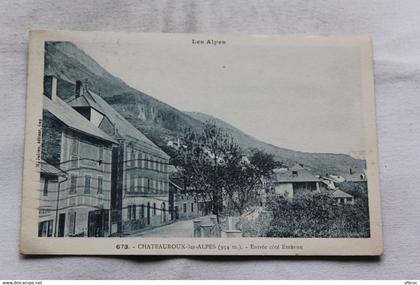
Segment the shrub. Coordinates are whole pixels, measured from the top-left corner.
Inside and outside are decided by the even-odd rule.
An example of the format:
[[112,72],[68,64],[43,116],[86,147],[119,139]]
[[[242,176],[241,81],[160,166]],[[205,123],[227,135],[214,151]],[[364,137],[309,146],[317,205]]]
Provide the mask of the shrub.
[[317,237],[367,237],[370,235],[369,226],[369,218],[366,198],[359,197],[355,199],[355,205],[337,205],[329,193],[323,193],[317,192],[289,200],[282,197],[275,197],[268,202],[268,207],[273,213],[273,218],[266,234],[269,237],[300,237],[304,238]]

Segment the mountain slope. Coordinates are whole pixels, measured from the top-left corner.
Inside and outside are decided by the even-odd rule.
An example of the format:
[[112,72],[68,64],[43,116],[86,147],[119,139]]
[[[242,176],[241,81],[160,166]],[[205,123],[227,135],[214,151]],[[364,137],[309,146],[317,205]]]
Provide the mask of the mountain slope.
[[312,171],[317,174],[334,173],[344,174],[349,172],[349,167],[356,171],[362,171],[365,166],[365,160],[356,159],[348,155],[340,154],[316,153],[307,153],[278,147],[261,141],[243,132],[232,125],[210,115],[197,112],[183,112],[202,122],[211,121],[231,135],[243,148],[248,149],[257,148],[273,154],[277,160],[281,161],[288,166],[293,166],[296,162],[304,164],[307,169]]
[[205,114],[197,113],[182,112],[144,93],[129,86],[120,79],[112,75],[74,44],[69,42],[48,42],[45,46],[45,75],[53,75],[70,81],[87,80],[91,89],[97,93],[137,128],[164,150],[168,150],[166,142],[177,137],[181,132],[187,128],[198,130],[202,129],[202,123],[208,119],[212,120],[235,138],[241,146],[247,149],[256,148],[264,150],[275,155],[276,159],[280,160],[289,165],[297,162],[302,163],[309,169],[318,174],[332,173],[341,174],[347,173],[350,167],[357,171],[365,168],[365,161],[352,158],[348,155],[305,153],[277,147],[260,141],[221,120]]
[[45,46],[45,74],[49,74],[72,81],[81,80],[88,80],[90,89],[92,89],[98,93],[119,112],[124,115],[137,127],[151,132],[157,126],[164,128],[160,131],[168,130],[174,132],[181,131],[183,126],[188,126],[194,128],[200,127],[200,123],[187,115],[164,103],[159,101],[152,97],[129,86],[120,79],[115,77],[109,73],[75,45],[69,42],[47,42]]

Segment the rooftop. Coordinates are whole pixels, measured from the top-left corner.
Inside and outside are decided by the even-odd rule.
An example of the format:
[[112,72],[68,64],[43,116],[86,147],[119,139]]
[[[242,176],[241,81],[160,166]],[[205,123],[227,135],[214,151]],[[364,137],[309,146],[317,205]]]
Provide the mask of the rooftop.
[[333,197],[336,198],[353,198],[353,196],[339,189],[335,190],[332,194]]
[[54,101],[45,96],[43,98],[43,106],[44,110],[48,111],[64,124],[68,127],[72,129],[87,135],[92,136],[98,139],[114,143],[117,143],[113,138],[98,128],[89,121],[87,120],[81,115],[66,103],[59,98],[55,97]]
[[320,179],[304,168],[301,165],[297,164],[290,168],[286,168],[278,169],[274,171],[274,175],[273,182],[283,183],[288,182],[320,182]]
[[78,98],[73,97],[67,102],[74,107],[80,107],[89,106],[95,109],[100,112],[110,120],[115,127],[117,131],[119,137],[133,141],[133,140],[137,143],[144,147],[148,151],[157,155],[165,158],[169,158],[169,156],[129,122],[118,112],[106,102],[103,98],[92,91],[88,89]]
[[41,160],[41,173],[44,174],[56,176],[67,176],[67,173],[62,170],[59,168],[50,164],[43,160]]

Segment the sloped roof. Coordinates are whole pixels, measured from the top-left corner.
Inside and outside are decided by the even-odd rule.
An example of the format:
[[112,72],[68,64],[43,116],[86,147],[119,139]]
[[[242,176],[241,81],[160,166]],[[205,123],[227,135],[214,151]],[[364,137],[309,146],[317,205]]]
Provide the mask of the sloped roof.
[[75,107],[91,107],[95,109],[101,113],[105,113],[104,112],[101,107],[92,96],[91,91],[84,90],[84,94],[78,97],[73,96],[68,99],[67,102],[70,106]]
[[333,197],[336,198],[353,198],[353,196],[339,189],[335,190],[332,194]]
[[98,111],[98,112],[103,113],[102,108],[92,99],[88,99],[88,96],[80,96],[76,98],[75,97],[71,97],[69,101],[66,103],[68,104],[74,108],[81,107],[91,107]]
[[44,174],[52,175],[57,176],[67,176],[67,173],[62,170],[59,168],[50,164],[43,160],[41,160],[41,173]]
[[288,182],[320,182],[320,179],[304,168],[301,165],[297,164],[292,167],[293,168],[288,169],[284,169],[284,171],[278,171],[274,173],[273,182],[283,183]]
[[82,133],[92,136],[98,139],[108,141],[108,142],[117,143],[113,138],[98,128],[85,118],[76,111],[66,103],[56,96],[53,101],[44,95],[43,108],[54,116],[63,123],[70,128]]
[[161,156],[165,158],[169,158],[169,156],[149,139],[129,122],[119,113],[112,107],[101,97],[93,92],[89,90],[87,92],[91,97],[95,102],[101,109],[101,112],[114,124],[117,131],[120,136],[127,139],[134,140],[139,144],[149,151],[157,155]]

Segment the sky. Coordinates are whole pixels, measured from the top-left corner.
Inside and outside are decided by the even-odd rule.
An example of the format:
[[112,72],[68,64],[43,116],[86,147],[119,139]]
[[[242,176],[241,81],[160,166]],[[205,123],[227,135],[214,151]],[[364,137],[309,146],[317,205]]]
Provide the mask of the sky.
[[77,46],[94,59],[109,72],[133,87],[180,110],[202,112],[216,117],[225,121],[260,140],[281,147],[310,152],[344,153],[349,154],[364,151],[365,147],[363,115],[361,103],[360,56],[357,46],[311,45],[287,41],[273,43],[266,39],[256,39],[251,42],[227,38],[225,45],[192,44],[192,39],[201,40],[214,39],[210,37],[185,35],[181,37],[161,38],[148,38],[143,41],[130,42],[86,43],[76,42]]

